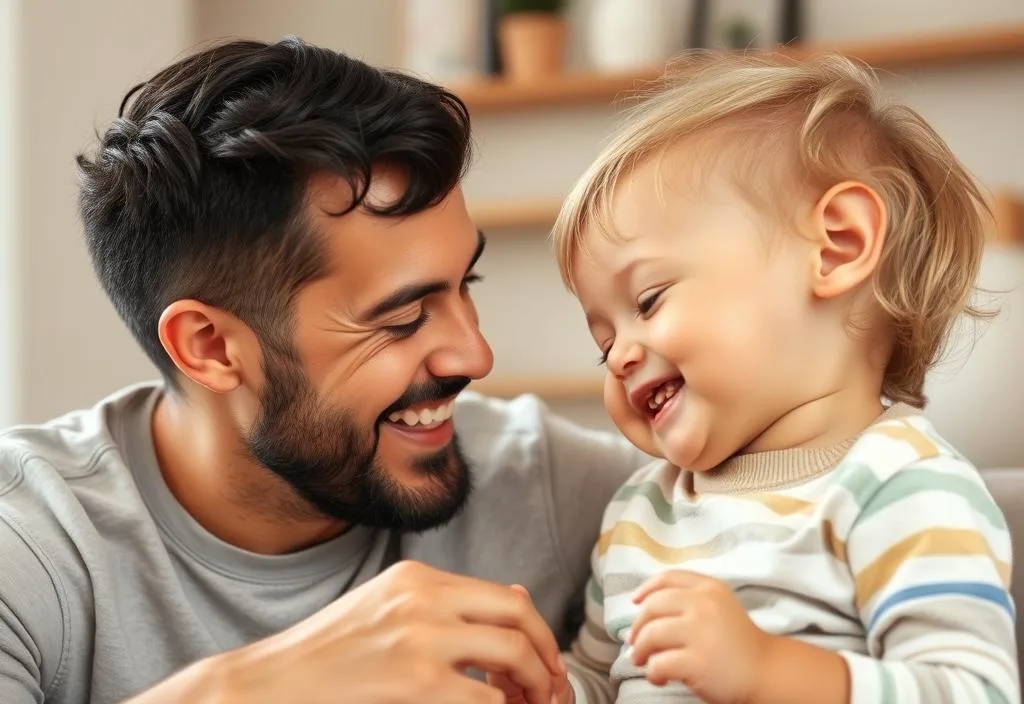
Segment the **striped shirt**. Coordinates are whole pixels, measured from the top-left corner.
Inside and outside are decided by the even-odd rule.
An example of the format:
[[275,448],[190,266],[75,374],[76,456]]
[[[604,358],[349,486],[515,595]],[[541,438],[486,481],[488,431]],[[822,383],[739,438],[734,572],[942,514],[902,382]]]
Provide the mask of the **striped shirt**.
[[932,702],[1021,702],[1014,626],[1016,610],[1009,592],[1012,554],[1008,524],[973,466],[946,443],[918,410],[900,404],[889,409],[866,432],[834,448],[772,451],[737,456],[709,473],[688,473],[661,461],[639,471],[619,490],[605,511],[600,540],[593,552],[585,622],[572,649],[571,678],[578,704],[697,701],[679,682],[656,688],[632,662],[630,647],[623,642],[638,611],[630,596],[639,585],[663,570],[684,569],[712,576],[730,585],[758,628],[839,652],[849,666],[853,704]]

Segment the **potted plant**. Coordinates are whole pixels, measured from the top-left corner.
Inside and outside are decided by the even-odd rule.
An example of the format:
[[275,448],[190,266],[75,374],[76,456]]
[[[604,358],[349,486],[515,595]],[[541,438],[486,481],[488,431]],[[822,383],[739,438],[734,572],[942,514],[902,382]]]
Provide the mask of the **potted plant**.
[[500,23],[499,34],[503,72],[509,80],[521,82],[534,81],[559,72],[563,69],[567,36],[567,24],[564,15],[566,0],[499,0]]

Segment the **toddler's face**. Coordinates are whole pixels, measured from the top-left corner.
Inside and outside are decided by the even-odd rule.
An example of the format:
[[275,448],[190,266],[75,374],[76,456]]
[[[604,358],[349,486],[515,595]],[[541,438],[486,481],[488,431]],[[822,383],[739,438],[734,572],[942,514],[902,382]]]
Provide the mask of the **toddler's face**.
[[578,295],[594,339],[608,367],[604,398],[610,415],[624,434],[642,450],[694,471],[710,469],[745,447],[756,449],[756,439],[798,402],[801,372],[808,358],[812,299],[808,284],[813,271],[812,247],[800,237],[770,231],[768,218],[755,211],[726,180],[709,182],[697,191],[679,185],[653,162],[638,168],[620,182],[612,204],[616,229],[623,237],[607,237],[593,227],[585,236],[585,247],[573,260]]

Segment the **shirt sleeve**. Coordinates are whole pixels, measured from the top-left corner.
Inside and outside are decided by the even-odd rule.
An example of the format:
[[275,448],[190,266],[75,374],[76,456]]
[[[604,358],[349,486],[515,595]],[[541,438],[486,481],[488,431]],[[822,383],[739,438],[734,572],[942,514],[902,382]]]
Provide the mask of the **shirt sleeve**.
[[964,460],[942,455],[916,461],[883,478],[865,469],[851,488],[856,508],[851,505],[848,535],[836,544],[840,553],[844,553],[855,582],[856,605],[867,634],[867,654],[843,652],[851,674],[852,704],[900,702],[1019,703],[1020,699],[1015,632],[1015,607],[1009,590],[1012,556],[1007,522],[975,469]]
[[576,704],[612,704],[615,696],[610,679],[610,669],[620,651],[620,644],[610,637],[605,626],[603,605],[604,597],[598,561],[598,551],[595,545],[592,554],[592,574],[587,584],[585,599],[585,620],[566,660]]
[[60,660],[62,631],[59,606],[51,579],[34,552],[17,531],[0,515],[0,555],[3,563],[0,569],[0,702],[7,704],[42,704],[44,700],[44,662],[56,663]]

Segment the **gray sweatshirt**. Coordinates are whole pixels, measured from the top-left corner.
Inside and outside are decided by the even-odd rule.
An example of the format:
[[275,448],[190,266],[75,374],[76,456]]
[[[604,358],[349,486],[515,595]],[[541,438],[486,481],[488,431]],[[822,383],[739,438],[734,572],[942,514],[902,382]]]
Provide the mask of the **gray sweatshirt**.
[[91,704],[119,702],[146,689],[190,663],[278,632],[315,612],[401,558],[416,559],[446,570],[528,587],[540,611],[565,646],[575,634],[573,622],[589,572],[589,559],[606,502],[625,479],[649,459],[619,437],[581,428],[553,415],[533,396],[502,402],[465,391],[456,403],[455,420],[461,444],[474,469],[476,489],[465,511],[443,529],[401,538],[358,527],[325,544],[287,556],[258,555],[235,548],[207,532],[178,504],[162,479],[152,443],[150,419],[162,387],[146,383],[120,391],[87,410],[77,411],[43,425],[15,427],[0,434],[0,703]]

